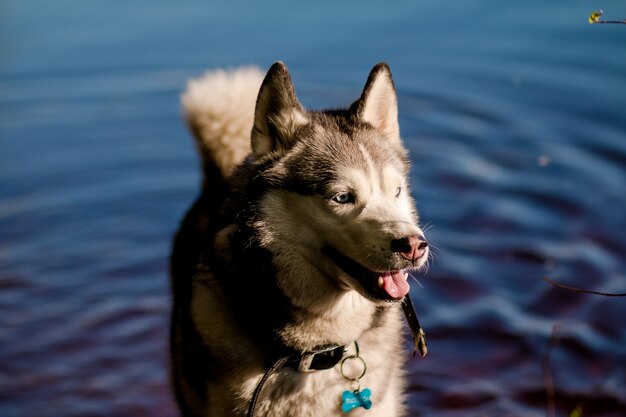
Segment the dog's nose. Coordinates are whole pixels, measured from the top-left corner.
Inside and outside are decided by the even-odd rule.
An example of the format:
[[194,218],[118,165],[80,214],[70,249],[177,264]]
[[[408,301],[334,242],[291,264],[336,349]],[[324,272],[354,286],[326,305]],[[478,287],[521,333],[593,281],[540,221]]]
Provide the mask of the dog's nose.
[[419,235],[413,235],[402,238],[391,240],[391,250],[396,253],[399,253],[403,258],[412,262],[422,257],[425,253],[428,243],[424,237]]

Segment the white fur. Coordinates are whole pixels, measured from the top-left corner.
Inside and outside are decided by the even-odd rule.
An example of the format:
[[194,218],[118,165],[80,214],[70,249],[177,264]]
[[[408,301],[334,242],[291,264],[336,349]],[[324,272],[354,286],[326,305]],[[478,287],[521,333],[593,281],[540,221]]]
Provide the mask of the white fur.
[[207,72],[202,77],[188,81],[187,89],[181,97],[185,117],[199,142],[198,146],[202,156],[206,159],[210,155],[211,159],[217,164],[224,177],[228,176],[234,167],[244,159],[250,152],[250,133],[253,125],[256,97],[263,79],[264,75],[257,67],[247,67],[226,71],[221,69]]

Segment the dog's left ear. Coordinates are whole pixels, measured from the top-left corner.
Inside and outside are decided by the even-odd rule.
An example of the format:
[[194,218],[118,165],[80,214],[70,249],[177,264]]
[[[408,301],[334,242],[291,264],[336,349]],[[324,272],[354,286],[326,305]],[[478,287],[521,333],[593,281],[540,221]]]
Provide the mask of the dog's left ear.
[[380,131],[388,139],[394,141],[400,141],[399,130],[397,100],[396,94],[390,70],[386,63],[380,62],[372,69],[360,98],[351,106],[351,110],[362,120],[367,122]]

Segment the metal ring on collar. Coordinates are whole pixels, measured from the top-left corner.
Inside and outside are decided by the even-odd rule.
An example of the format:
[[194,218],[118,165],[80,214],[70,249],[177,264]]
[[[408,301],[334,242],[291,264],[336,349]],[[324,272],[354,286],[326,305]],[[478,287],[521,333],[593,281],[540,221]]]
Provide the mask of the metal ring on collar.
[[[352,355],[347,357],[342,360],[340,366],[340,370],[341,374],[345,379],[353,381],[359,381],[366,373],[367,369],[367,365],[363,358],[357,355]],[[356,378],[352,378],[346,375],[344,371],[344,364],[349,360],[353,360],[351,359],[356,359],[360,360],[363,366],[363,370],[361,374],[357,377]]]

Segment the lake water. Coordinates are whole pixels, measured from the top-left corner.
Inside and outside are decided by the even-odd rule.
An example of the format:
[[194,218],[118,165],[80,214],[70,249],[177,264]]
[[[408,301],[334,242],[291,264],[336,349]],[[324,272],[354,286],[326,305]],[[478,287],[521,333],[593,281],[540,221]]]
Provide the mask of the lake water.
[[[541,416],[546,410],[545,373],[554,379],[556,414],[563,417],[579,405],[585,416],[626,416],[626,299],[576,293],[553,287],[540,279],[543,275],[569,285],[605,292],[626,293],[626,25],[589,25],[586,20],[594,7],[604,7],[607,19],[626,19],[626,2],[541,1],[408,2],[321,2],[298,4],[267,1],[252,4],[200,2],[105,2],[4,0],[0,6],[0,417],[177,416],[167,381],[167,344],[169,301],[167,259],[173,232],[198,190],[199,168],[192,142],[182,123],[178,98],[187,80],[209,68],[253,64],[266,68],[278,58],[288,64],[302,103],[311,108],[346,105],[356,98],[372,65],[385,59],[392,68],[399,97],[401,130],[413,158],[412,187],[437,256],[429,272],[413,285],[412,296],[429,337],[429,356],[410,361],[410,409],[413,416]],[[548,373],[544,367],[546,347],[557,323]]]

